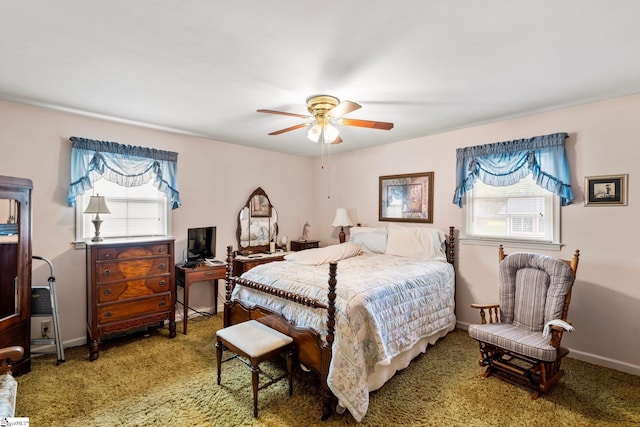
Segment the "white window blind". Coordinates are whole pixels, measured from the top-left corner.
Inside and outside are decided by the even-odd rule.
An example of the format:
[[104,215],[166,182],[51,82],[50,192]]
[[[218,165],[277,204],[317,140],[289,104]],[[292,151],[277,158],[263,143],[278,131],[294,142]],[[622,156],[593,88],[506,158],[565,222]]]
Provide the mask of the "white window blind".
[[100,235],[105,239],[114,238],[160,236],[170,234],[170,208],[166,196],[155,188],[151,182],[137,187],[124,187],[106,180],[102,179],[94,183],[94,188],[92,192],[87,192],[78,198],[76,216],[76,241],[93,238],[95,231],[92,221],[95,215],[83,213],[89,201],[91,195],[100,195],[105,197],[106,204],[111,213],[100,215],[103,222],[100,228]]
[[482,240],[498,240],[504,243],[511,241],[519,241],[544,243],[549,244],[559,244],[559,197],[549,191],[538,186],[530,175],[511,186],[494,186],[488,185],[478,180],[474,185],[473,189],[466,194],[463,212],[464,218],[464,238]]

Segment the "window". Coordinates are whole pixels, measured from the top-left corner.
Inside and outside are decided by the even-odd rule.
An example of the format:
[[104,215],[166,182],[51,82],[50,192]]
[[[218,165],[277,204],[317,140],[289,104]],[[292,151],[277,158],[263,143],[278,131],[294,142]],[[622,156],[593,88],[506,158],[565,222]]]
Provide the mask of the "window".
[[474,185],[473,189],[466,193],[463,208],[464,223],[463,240],[468,243],[493,241],[504,243],[509,241],[518,242],[520,246],[536,246],[547,245],[547,248],[559,248],[560,201],[559,196],[537,185],[530,174],[515,184],[507,186],[491,186],[478,180]]
[[83,213],[92,194],[104,195],[106,204],[111,213],[101,215],[102,223],[100,229],[100,236],[106,239],[112,238],[161,236],[171,234],[170,228],[171,210],[167,197],[154,186],[152,181],[140,186],[132,187],[124,187],[101,178],[95,182],[92,192],[88,191],[77,197],[76,210],[76,241],[80,243],[95,236],[95,229],[92,222],[95,215]]

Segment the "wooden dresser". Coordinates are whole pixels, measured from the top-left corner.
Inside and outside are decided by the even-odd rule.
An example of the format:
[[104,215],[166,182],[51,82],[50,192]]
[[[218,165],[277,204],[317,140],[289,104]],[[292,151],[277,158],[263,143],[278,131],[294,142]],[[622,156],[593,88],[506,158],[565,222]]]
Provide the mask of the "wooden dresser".
[[111,334],[128,332],[133,329],[149,326],[163,326],[165,320],[169,320],[169,338],[176,336],[175,309],[176,295],[174,262],[174,240],[170,238],[157,238],[155,239],[131,239],[103,242],[86,241],[87,283],[87,328],[90,341],[90,361],[96,360],[99,355],[101,338]]

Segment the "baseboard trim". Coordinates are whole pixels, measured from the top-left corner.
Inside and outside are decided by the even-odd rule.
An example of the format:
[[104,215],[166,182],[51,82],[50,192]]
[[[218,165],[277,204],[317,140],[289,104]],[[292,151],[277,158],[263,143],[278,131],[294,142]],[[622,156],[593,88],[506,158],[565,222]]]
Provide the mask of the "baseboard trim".
[[[602,356],[569,348],[570,352],[568,357],[594,364],[600,366],[631,374],[640,376],[640,366]],[[460,329],[467,330],[470,324],[465,322],[457,321],[456,328]]]
[[[63,346],[65,349],[73,347],[82,346],[87,345],[87,336],[73,338],[72,339],[63,341]],[[190,310],[189,319],[194,319],[203,316],[202,312],[203,313],[213,314],[213,306],[206,307],[201,307],[195,308],[196,312]],[[34,348],[42,351],[51,352],[55,353],[55,347],[52,345],[48,346],[39,346]],[[177,309],[176,312],[176,322],[182,321],[183,317],[182,310]],[[224,306],[218,308],[218,314],[222,315],[221,314]],[[182,333],[182,329],[180,328],[177,332]]]

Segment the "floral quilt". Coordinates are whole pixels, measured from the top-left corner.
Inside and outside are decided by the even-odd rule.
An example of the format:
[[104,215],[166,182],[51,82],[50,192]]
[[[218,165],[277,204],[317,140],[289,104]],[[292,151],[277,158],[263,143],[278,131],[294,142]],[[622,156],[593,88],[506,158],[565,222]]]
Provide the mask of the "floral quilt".
[[[392,358],[410,348],[421,339],[452,327],[455,323],[454,303],[454,272],[452,264],[437,260],[420,260],[390,255],[364,254],[339,261],[337,270],[336,327],[328,384],[342,406],[347,408],[357,421],[361,421],[366,413],[369,401],[367,377],[380,364],[389,364]],[[258,265],[244,274],[244,278],[311,297],[327,302],[329,264],[310,266],[283,261]],[[280,311],[286,319],[299,326],[310,326],[326,336],[326,310],[310,308],[240,286],[235,286],[233,297],[251,305],[258,304]]]

